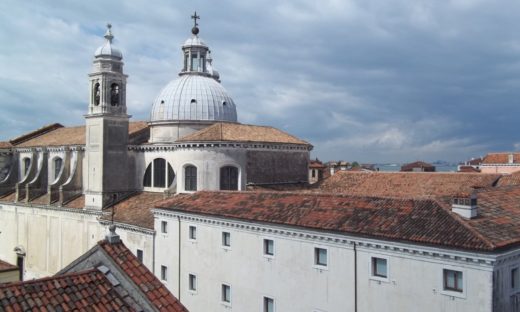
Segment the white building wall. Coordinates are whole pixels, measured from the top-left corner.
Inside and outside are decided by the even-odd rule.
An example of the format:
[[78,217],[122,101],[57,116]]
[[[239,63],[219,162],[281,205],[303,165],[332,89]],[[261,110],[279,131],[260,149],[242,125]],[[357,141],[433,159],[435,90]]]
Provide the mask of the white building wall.
[[[174,184],[176,192],[180,193],[185,192],[184,187],[184,167],[191,164],[197,167],[197,186],[198,190],[219,190],[220,186],[220,168],[228,165],[237,167],[239,170],[239,186],[240,190],[245,190],[247,178],[246,173],[246,149],[230,148],[231,149],[222,148],[179,148],[174,150],[154,150],[142,152],[142,156],[136,154],[137,181],[140,181],[140,187],[143,187],[143,179],[146,168],[157,158],[164,158],[172,167],[175,174]],[[156,188],[144,187],[145,191],[163,192],[166,188]]]
[[[452,259],[438,259],[394,251],[376,250],[372,248],[360,247],[358,251],[358,311],[484,311],[492,311],[493,286],[492,275],[492,269],[491,265],[473,264]],[[443,287],[443,268],[463,272],[463,292],[445,291]],[[387,259],[388,271],[388,279],[383,279],[372,276],[371,267],[372,257]]]
[[[19,205],[12,205],[0,204],[0,258],[10,263],[16,263],[16,255],[14,248],[21,245],[26,251],[25,264],[25,279],[44,277],[54,274],[83,254],[106,236],[107,227],[99,223],[98,219],[101,215],[77,209],[49,209]],[[128,248],[135,253],[138,248],[142,250],[144,255],[143,263],[149,268],[153,269],[153,233],[120,228],[116,231],[122,238]]]
[[[494,311],[513,311],[515,312],[520,311],[520,251],[513,251],[502,256],[497,261],[498,265],[495,266],[494,275],[495,292],[494,295]],[[512,272],[515,268],[518,273],[514,282],[511,280],[513,279]]]
[[[156,227],[165,220],[175,228],[167,235],[158,235],[156,240],[157,260],[156,271],[162,265],[168,266],[169,277],[166,284],[190,311],[261,311],[263,296],[275,299],[276,311],[354,311],[356,286],[357,288],[357,311],[487,311],[493,311],[493,274],[494,256],[405,244],[400,244],[369,240],[260,224],[241,223],[229,219],[203,218],[193,215],[156,210]],[[443,291],[443,269],[463,271],[464,288],[463,293]],[[385,258],[388,264],[388,278],[383,280],[372,277],[371,260],[373,256]],[[323,270],[314,265],[314,247],[326,248],[328,252],[328,266]],[[275,254],[272,259],[263,255],[263,238],[273,239],[275,243]],[[231,286],[231,306],[221,303],[221,287],[223,283]],[[188,274],[195,274],[197,278],[197,292],[188,290]],[[231,232],[231,248],[222,247],[222,231]],[[197,239],[191,241],[188,237],[190,224],[197,227]],[[178,215],[180,215],[180,258],[178,247]],[[355,280],[355,257],[357,261],[357,286]]]

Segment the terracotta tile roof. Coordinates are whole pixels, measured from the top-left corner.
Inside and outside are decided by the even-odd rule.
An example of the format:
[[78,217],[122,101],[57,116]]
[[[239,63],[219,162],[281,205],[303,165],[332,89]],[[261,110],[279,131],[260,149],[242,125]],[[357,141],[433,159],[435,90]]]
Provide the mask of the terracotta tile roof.
[[520,185],[520,171],[518,171],[507,175],[503,175],[500,179],[497,184],[499,186],[505,186]]
[[401,171],[411,171],[415,169],[415,168],[419,168],[431,171],[434,171],[436,167],[428,163],[421,161],[417,161],[411,163],[405,164],[401,166]]
[[184,312],[188,311],[168,290],[163,283],[156,278],[132,253],[123,243],[110,244],[105,240],[98,243],[98,244],[132,280],[139,288],[153,305],[160,311]]
[[0,261],[0,272],[2,272],[18,270],[18,267],[16,266],[1,260]]
[[407,197],[450,196],[455,194],[468,193],[475,189],[494,186],[496,182],[501,176],[500,174],[468,173],[421,172],[363,172],[339,171],[332,176],[322,181],[314,191],[326,193],[339,193],[364,196]]
[[[163,193],[142,192],[121,201],[114,206],[113,207],[115,211],[114,218],[115,222],[128,224],[150,229],[154,229],[154,218],[151,210],[154,206],[155,203],[164,199]],[[111,220],[111,215],[106,215],[101,218],[107,220]],[[111,211],[112,208],[108,208],[107,211]]]
[[309,166],[309,168],[319,169],[323,169],[327,167],[320,161],[311,160]]
[[266,126],[260,126],[235,123],[215,123],[213,125],[186,136],[179,139],[178,142],[219,142],[223,141],[240,142],[276,143],[295,144],[300,144],[311,145],[307,142],[299,139],[285,132],[275,128]]
[[433,199],[415,199],[349,196],[345,195],[289,193],[237,192],[205,192],[177,195],[158,204],[157,208],[250,221],[280,224],[385,239],[433,245],[439,245],[455,248],[479,250],[493,250],[495,245],[480,235],[455,214],[444,208]]
[[113,286],[103,273],[96,269],[92,269],[86,271],[64,275],[22,282],[0,284],[0,305],[3,311],[135,311],[132,307],[127,304],[115,290]]
[[15,200],[16,194],[13,189],[13,192],[7,193],[9,194],[1,195],[0,196],[0,202],[14,202]]
[[85,206],[85,197],[83,194],[67,202],[62,206],[68,208],[83,209]]
[[469,165],[461,165],[459,168],[458,172],[474,173],[478,173],[482,171],[481,170]]
[[12,144],[10,142],[4,141],[0,141],[0,149],[8,148],[12,147]]
[[63,127],[64,126],[58,123],[54,123],[54,124],[47,125],[35,130],[28,133],[22,135],[11,140],[10,139],[10,143],[13,145],[17,145],[27,141],[31,139],[42,135],[48,132],[50,132]]
[[[53,128],[42,133],[34,131],[36,134],[31,135],[30,138],[20,143],[12,144],[18,147],[26,147],[49,146],[79,145],[85,145],[85,126],[69,127],[64,127],[60,125],[62,127]],[[142,121],[137,121],[135,122],[130,122],[129,127],[129,136],[138,135],[142,131],[148,127],[147,123]]]
[[482,162],[482,164],[505,164],[509,163],[509,155],[513,154],[513,163],[520,163],[520,153],[515,153],[505,152],[503,153],[490,153],[485,156]]
[[479,211],[479,217],[464,221],[468,224],[492,244],[494,248],[502,248],[511,245],[520,245],[520,185],[501,187],[484,189],[477,192],[477,203]]

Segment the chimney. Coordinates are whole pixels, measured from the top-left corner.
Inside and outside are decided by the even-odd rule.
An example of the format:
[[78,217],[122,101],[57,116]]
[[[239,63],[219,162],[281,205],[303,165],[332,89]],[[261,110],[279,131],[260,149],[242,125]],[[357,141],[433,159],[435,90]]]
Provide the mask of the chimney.
[[114,231],[116,230],[116,226],[113,224],[112,223],[109,227],[109,232],[106,236],[106,240],[111,244],[121,243],[120,236]]
[[468,219],[472,219],[478,216],[477,196],[474,192],[470,197],[459,197],[453,198],[452,205],[452,212],[456,213],[464,218]]

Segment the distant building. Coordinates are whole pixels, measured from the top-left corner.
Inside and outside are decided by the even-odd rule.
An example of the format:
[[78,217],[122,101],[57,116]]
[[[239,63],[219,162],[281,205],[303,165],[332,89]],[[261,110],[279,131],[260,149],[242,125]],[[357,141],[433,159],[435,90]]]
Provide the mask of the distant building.
[[403,172],[434,172],[436,171],[436,167],[431,164],[424,162],[420,161],[416,161],[402,166],[400,171]]
[[480,167],[481,171],[485,173],[512,173],[520,170],[520,153],[508,152],[510,153],[490,153],[485,156]]
[[327,167],[320,161],[316,158],[315,160],[311,160],[309,164],[309,184],[313,184],[320,181],[324,178],[324,174],[326,171]]
[[329,174],[331,176],[335,174],[336,172],[341,171],[347,170],[351,165],[349,162],[343,161],[330,161],[325,164],[328,168]]
[[481,172],[481,171],[480,167],[483,161],[484,160],[481,157],[477,158],[473,158],[458,165],[457,170],[459,172]]

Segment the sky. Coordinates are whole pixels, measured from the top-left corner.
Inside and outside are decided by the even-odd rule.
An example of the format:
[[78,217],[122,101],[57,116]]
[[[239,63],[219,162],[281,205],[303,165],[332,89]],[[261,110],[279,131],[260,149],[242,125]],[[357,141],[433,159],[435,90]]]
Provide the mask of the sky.
[[154,98],[167,83],[176,78],[182,64],[181,45],[191,34],[193,10],[199,14],[200,36],[212,50],[213,65],[220,72],[222,83],[236,103],[239,122],[274,126],[309,142],[315,146],[310,156],[325,160],[342,160],[364,162],[397,162],[446,160],[455,162],[495,152],[520,150],[519,114],[520,110],[520,1],[514,0],[314,0],[281,1],[263,0],[233,1],[193,1],[149,0],[116,1],[94,0],[85,1],[1,0],[0,8],[0,140],[6,140],[48,124],[58,122],[68,126],[83,124],[88,102],[88,76],[96,48],[103,44],[106,22],[113,24],[114,44],[123,52],[126,72],[129,76],[127,87],[127,107],[134,120],[148,120]]

